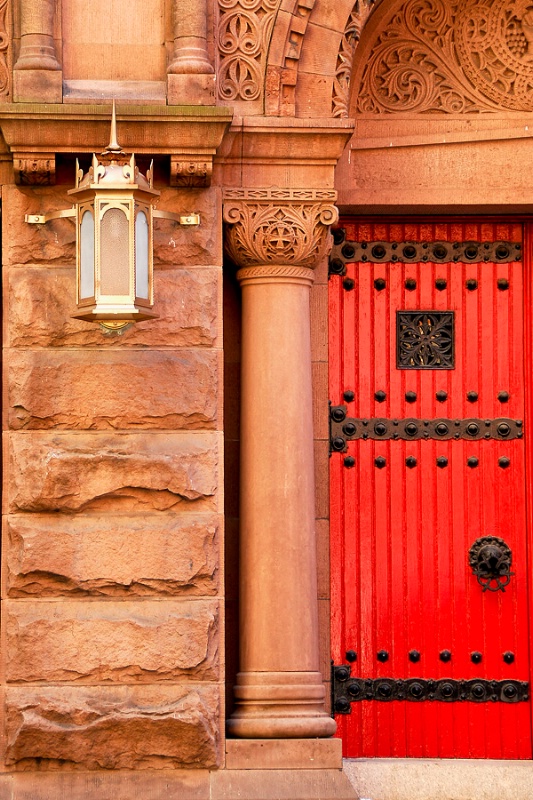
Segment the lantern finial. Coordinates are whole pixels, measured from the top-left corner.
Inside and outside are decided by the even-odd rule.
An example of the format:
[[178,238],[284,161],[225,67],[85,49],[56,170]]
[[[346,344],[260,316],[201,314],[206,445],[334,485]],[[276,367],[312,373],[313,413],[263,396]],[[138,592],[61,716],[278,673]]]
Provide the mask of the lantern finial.
[[118,155],[123,153],[123,151],[117,140],[116,117],[116,113],[115,100],[113,100],[111,125],[110,140],[107,148],[103,151],[102,155],[114,154]]

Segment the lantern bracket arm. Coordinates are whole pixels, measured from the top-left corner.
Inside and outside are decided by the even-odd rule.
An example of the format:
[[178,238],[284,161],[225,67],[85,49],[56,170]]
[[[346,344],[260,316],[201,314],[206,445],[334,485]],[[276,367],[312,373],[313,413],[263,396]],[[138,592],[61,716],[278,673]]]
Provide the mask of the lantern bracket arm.
[[25,214],[25,222],[32,224],[44,224],[54,219],[63,218],[76,218],[76,208],[74,205],[72,208],[53,211],[43,215],[29,214]]
[[201,224],[200,213],[178,214],[173,212],[155,209],[153,211],[153,217],[156,219],[166,219],[174,221],[183,226],[196,226]]

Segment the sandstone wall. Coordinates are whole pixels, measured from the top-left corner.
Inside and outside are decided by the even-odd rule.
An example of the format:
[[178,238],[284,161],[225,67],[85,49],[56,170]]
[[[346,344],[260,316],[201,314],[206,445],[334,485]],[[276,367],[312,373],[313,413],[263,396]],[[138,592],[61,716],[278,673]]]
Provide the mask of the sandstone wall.
[[57,220],[41,226],[25,224],[24,213],[40,213],[70,206],[65,187],[39,188],[3,186],[4,356],[2,642],[1,674],[5,701],[2,765],[3,771],[190,768],[212,768],[221,765],[223,749],[222,524],[221,319],[221,231],[219,190],[163,190],[158,207],[178,212],[201,211],[201,228],[179,228],[174,222],[155,222],[155,308],[161,319],[135,325],[121,335],[104,335],[98,325],[73,320],[75,289],[75,231],[71,220]]

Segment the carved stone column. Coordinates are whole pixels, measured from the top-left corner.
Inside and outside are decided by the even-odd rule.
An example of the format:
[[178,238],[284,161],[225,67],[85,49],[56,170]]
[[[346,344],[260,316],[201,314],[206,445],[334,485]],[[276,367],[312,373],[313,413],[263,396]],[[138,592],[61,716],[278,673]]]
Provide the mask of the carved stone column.
[[20,53],[14,68],[14,101],[62,102],[62,80],[61,67],[56,56],[54,37],[54,0],[20,0]]
[[313,279],[313,267],[327,245],[328,227],[338,219],[333,192],[266,190],[228,190],[224,208],[227,253],[240,268],[237,276],[241,284],[243,308],[241,451],[240,671],[235,689],[237,708],[228,723],[229,734],[246,738],[299,738],[332,736],[336,725],[325,711],[325,693],[319,668],[315,526],[309,292]]
[[174,50],[172,58],[167,70],[168,76],[168,103],[173,104],[201,104],[209,101],[214,102],[214,92],[215,82],[214,69],[209,60],[207,48],[207,0],[172,0]]

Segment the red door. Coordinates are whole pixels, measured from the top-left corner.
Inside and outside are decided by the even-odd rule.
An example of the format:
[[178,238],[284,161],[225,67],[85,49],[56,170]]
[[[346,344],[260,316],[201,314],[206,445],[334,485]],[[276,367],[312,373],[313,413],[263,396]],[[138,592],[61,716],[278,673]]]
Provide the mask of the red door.
[[516,223],[462,222],[388,224],[353,220],[341,221],[330,260],[330,324],[332,624],[333,702],[346,757],[531,758],[530,649],[525,455],[528,439],[524,379],[524,274],[522,226]]

